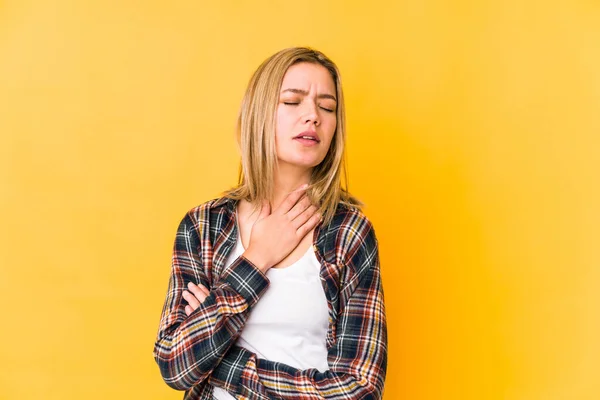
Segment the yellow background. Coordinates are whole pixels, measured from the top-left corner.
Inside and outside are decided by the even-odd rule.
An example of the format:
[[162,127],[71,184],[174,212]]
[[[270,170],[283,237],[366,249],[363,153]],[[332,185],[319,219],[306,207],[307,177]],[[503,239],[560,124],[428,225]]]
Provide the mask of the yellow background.
[[600,138],[600,4],[594,1],[420,0],[379,2],[319,1],[40,1],[0,1],[0,105],[1,255],[0,399],[179,399],[181,395],[163,384],[151,354],[168,279],[172,243],[178,222],[189,208],[215,197],[237,181],[238,156],[233,134],[237,110],[248,78],[261,61],[280,48],[305,44],[326,52],[340,67],[347,97],[351,191],[368,204],[365,211],[375,224],[380,242],[390,337],[386,400],[467,399],[551,400],[600,398]]

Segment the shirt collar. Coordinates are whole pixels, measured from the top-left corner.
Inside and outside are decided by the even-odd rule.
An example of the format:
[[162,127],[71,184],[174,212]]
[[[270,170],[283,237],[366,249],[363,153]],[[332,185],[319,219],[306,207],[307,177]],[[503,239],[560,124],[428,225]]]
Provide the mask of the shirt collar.
[[212,205],[211,208],[225,207],[229,209],[229,210],[233,212],[234,211],[237,204],[238,200],[232,199],[225,196],[219,198],[218,197]]

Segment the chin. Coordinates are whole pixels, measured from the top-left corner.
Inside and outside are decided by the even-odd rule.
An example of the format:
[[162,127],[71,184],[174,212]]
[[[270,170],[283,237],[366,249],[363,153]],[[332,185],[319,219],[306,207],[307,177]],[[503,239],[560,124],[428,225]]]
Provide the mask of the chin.
[[279,162],[294,166],[300,168],[308,169],[309,168],[313,168],[320,164],[323,161],[320,159],[300,159],[302,160],[296,159],[279,159]]

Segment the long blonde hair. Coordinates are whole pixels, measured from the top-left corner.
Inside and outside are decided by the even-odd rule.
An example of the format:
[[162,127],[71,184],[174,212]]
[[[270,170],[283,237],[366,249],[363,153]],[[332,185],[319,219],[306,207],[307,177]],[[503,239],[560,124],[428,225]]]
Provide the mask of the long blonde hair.
[[322,162],[313,168],[307,194],[313,204],[317,205],[324,219],[323,223],[328,224],[333,217],[339,203],[349,207],[360,208],[364,204],[349,194],[345,150],[346,135],[345,124],[345,110],[342,87],[338,68],[329,58],[319,51],[305,47],[295,47],[281,50],[264,61],[253,74],[248,84],[239,112],[236,132],[238,145],[241,153],[241,160],[237,186],[223,193],[225,197],[238,200],[243,199],[253,204],[257,211],[263,202],[272,198],[274,177],[278,167],[275,143],[276,109],[279,99],[281,85],[285,74],[290,66],[302,62],[315,63],[323,66],[330,72],[336,87],[337,107],[336,117],[337,121],[336,129],[328,153]]

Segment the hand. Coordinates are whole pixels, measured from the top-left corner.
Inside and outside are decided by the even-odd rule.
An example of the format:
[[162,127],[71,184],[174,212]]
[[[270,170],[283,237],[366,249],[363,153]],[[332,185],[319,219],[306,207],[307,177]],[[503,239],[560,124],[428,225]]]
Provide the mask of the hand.
[[242,255],[264,272],[286,257],[317,224],[321,220],[321,216],[317,211],[317,207],[311,204],[305,193],[306,184],[287,196],[278,208],[271,213],[269,204],[265,203],[262,208],[259,217],[252,227],[248,249]]
[[188,284],[188,290],[183,290],[183,298],[189,303],[185,307],[185,312],[188,317],[192,312],[198,308],[200,304],[204,301],[209,294],[208,289],[201,285],[196,285],[190,281]]

